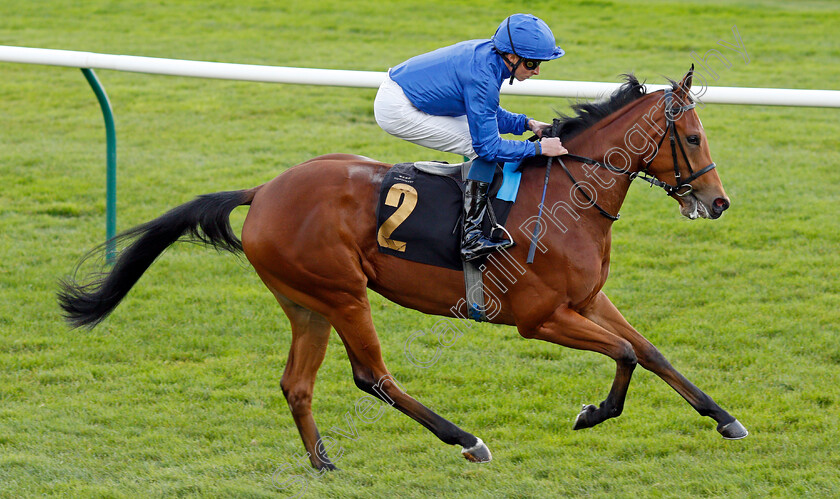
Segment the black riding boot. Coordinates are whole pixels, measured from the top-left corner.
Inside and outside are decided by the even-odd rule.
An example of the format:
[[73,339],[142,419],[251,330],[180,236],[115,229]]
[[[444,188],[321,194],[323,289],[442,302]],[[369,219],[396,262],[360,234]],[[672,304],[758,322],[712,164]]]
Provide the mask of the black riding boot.
[[489,183],[472,180],[467,180],[465,185],[464,202],[464,223],[461,250],[461,256],[464,261],[469,261],[501,249],[513,246],[513,241],[508,240],[496,241],[485,237],[482,230],[482,223],[487,207],[487,192],[489,187]]

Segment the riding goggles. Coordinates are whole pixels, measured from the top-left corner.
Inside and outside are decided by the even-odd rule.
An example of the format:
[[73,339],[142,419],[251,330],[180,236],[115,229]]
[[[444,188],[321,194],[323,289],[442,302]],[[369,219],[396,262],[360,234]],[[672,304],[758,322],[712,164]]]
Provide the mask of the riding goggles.
[[522,59],[521,63],[524,68],[530,71],[536,70],[543,61],[542,60],[530,59]]

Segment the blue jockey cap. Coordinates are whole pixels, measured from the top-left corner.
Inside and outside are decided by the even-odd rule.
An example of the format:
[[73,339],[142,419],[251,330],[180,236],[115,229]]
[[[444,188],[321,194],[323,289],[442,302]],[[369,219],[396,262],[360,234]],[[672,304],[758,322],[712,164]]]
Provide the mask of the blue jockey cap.
[[525,59],[546,60],[553,60],[564,55],[564,50],[555,45],[555,38],[551,30],[545,22],[533,15],[520,13],[509,16],[500,24],[492,38],[493,45],[498,51],[513,54]]

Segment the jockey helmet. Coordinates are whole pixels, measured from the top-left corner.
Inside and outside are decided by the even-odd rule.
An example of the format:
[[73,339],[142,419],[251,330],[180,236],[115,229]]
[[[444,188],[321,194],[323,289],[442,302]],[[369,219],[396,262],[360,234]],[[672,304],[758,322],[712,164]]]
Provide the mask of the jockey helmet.
[[555,38],[551,30],[546,23],[537,17],[529,14],[513,14],[504,20],[497,29],[491,40],[498,52],[513,54],[521,58],[545,61],[555,59],[564,55],[564,50],[555,45]]

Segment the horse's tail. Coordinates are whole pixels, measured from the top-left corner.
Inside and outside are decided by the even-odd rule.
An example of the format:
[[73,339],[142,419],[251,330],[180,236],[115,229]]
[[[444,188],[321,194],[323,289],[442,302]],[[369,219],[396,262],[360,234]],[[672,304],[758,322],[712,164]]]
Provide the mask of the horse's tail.
[[156,219],[128,230],[115,237],[112,243],[129,243],[121,252],[111,269],[89,275],[85,279],[85,283],[79,284],[74,277],[81,265],[92,256],[100,254],[107,243],[99,246],[87,254],[78,265],[73,277],[61,281],[58,300],[67,321],[74,327],[86,326],[92,328],[107,317],[116,307],[142,275],[165,249],[180,239],[184,241],[204,243],[217,249],[237,253],[242,252],[242,245],[230,226],[229,215],[238,206],[250,204],[260,187],[253,189],[206,194],[173,209]]

